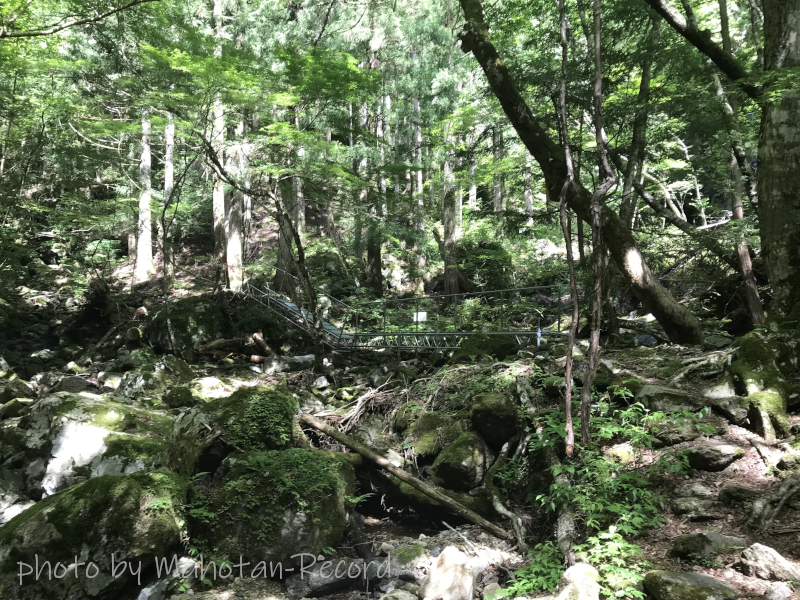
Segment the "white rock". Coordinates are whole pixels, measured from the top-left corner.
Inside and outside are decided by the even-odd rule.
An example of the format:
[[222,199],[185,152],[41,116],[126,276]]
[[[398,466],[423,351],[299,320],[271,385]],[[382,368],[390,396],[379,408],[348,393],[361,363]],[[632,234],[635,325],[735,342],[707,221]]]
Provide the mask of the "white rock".
[[567,569],[561,578],[558,588],[559,592],[555,600],[599,600],[600,587],[599,582],[599,575],[596,569],[588,564],[582,563],[578,563]]
[[772,548],[756,543],[743,551],[741,555],[742,570],[747,575],[757,577],[761,579],[782,581],[795,580],[800,580],[800,570]]
[[474,589],[474,577],[472,573],[466,566],[467,556],[454,546],[448,546],[441,553],[432,569],[422,582],[420,588],[420,599],[425,600],[472,600]]

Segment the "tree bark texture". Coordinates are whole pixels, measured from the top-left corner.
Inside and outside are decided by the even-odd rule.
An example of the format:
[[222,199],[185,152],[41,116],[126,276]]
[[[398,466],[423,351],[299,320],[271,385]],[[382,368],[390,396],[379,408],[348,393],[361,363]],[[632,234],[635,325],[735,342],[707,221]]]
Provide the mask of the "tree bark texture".
[[[800,88],[795,74],[783,88],[777,80],[770,87],[771,101],[764,106],[761,123],[759,150],[758,191],[762,248],[773,292],[773,308],[787,314],[800,300],[800,126]],[[768,73],[776,77],[781,72],[800,67],[800,3],[796,0],[764,0],[763,5],[765,24],[765,67]]]
[[641,67],[642,71],[633,128],[631,147],[624,176],[622,198],[620,210],[620,219],[632,229],[634,225],[636,209],[636,197],[634,193],[634,181],[642,181],[642,165],[645,151],[647,123],[649,112],[650,87],[653,63],[659,44],[661,18],[656,14],[653,19],[650,33],[647,42],[648,51],[642,62]]
[[[558,199],[567,175],[563,148],[551,140],[520,94],[506,67],[489,38],[480,0],[460,0],[467,22],[460,36],[463,51],[473,53],[481,65],[492,89],[523,143],[540,166],[544,176],[548,196],[554,201]],[[699,321],[662,286],[641,255],[628,228],[611,209],[605,206],[601,216],[611,254],[628,284],[647,310],[655,316],[671,340],[678,343],[702,343],[703,333]],[[577,182],[567,194],[567,203],[583,220],[590,221],[591,194]]]
[[175,282],[174,265],[174,252],[172,222],[167,217],[168,211],[173,202],[174,188],[174,164],[175,126],[173,116],[169,113],[165,131],[164,185],[164,206],[161,217],[163,236],[163,279],[162,284],[164,293],[168,293],[172,288]]
[[148,280],[154,272],[152,245],[151,190],[151,170],[150,121],[146,111],[142,117],[142,135],[140,163],[139,169],[141,190],[139,204],[137,234],[137,241],[136,264],[134,276],[134,282],[143,282]]

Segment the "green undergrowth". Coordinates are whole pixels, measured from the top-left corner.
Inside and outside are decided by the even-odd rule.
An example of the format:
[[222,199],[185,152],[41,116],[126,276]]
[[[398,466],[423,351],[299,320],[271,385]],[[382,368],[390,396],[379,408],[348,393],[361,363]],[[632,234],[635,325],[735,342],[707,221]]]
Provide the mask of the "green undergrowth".
[[[551,480],[533,500],[546,512],[556,515],[564,507],[570,507],[574,514],[582,543],[574,547],[574,551],[598,569],[604,597],[644,598],[641,583],[648,566],[642,559],[640,548],[631,539],[663,524],[664,499],[652,489],[647,477],[656,473],[682,474],[689,471],[686,462],[675,456],[663,456],[646,468],[640,462],[641,449],[654,447],[656,426],[666,417],[663,413],[647,411],[641,404],[613,404],[605,396],[594,404],[590,428],[592,441],[587,446],[577,442],[574,456],[549,469]],[[525,595],[554,590],[563,571],[563,556],[551,540],[537,545],[531,553],[531,562],[515,574],[516,578],[506,591],[508,595]],[[513,489],[516,481],[527,480],[531,474],[542,470],[540,452],[546,447],[563,448],[566,427],[562,410],[550,410],[541,412],[537,420],[541,433],[531,439],[531,460],[539,460],[536,465],[510,461],[498,475],[498,481],[505,490]],[[634,456],[631,464],[623,465],[603,452],[604,447],[623,442],[631,443]],[[700,429],[706,426],[700,421],[706,414],[702,410],[699,414],[686,413],[669,417],[684,419]],[[630,400],[628,391],[623,387],[610,389],[611,401]],[[556,483],[556,477],[566,475],[570,483]],[[580,419],[575,419],[575,432],[580,439]]]

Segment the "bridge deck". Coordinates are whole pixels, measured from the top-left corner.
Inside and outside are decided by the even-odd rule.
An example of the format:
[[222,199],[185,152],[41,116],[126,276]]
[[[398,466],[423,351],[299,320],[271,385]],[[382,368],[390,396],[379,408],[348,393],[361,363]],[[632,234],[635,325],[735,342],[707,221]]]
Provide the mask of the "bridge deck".
[[[447,331],[430,331],[420,330],[417,322],[413,329],[394,331],[360,331],[356,328],[348,331],[343,328],[354,309],[336,301],[340,305],[351,312],[342,320],[343,326],[339,327],[327,321],[322,321],[323,336],[327,345],[338,351],[349,351],[359,349],[387,348],[399,350],[430,349],[454,349],[459,348],[463,340],[480,332],[458,330],[454,327]],[[249,290],[250,297],[291,324],[310,335],[314,326],[315,318],[311,312],[273,290],[268,285],[262,288],[250,285]],[[567,334],[558,331],[506,329],[498,331],[484,331],[485,335],[512,337],[520,344],[533,342],[546,337],[561,337]],[[504,292],[512,292],[515,290],[504,290]]]

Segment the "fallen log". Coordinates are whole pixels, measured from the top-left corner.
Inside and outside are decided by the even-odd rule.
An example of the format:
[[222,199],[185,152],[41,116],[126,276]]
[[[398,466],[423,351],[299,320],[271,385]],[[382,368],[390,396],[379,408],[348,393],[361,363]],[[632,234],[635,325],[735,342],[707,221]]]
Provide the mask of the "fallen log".
[[300,414],[299,418],[301,422],[314,428],[326,434],[367,459],[373,462],[399,479],[435,500],[458,515],[481,527],[490,533],[502,539],[513,539],[511,534],[455,501],[441,492],[419,480],[403,470],[392,465],[389,461],[347,435],[328,425],[308,414]]
[[231,339],[217,339],[203,345],[197,347],[197,352],[202,353],[209,353],[225,351],[235,351],[243,349],[248,345],[246,339],[242,338],[233,338]]
[[264,356],[270,356],[272,353],[271,349],[268,347],[264,339],[262,332],[259,331],[252,334],[252,338],[256,345],[259,350],[259,353]]

